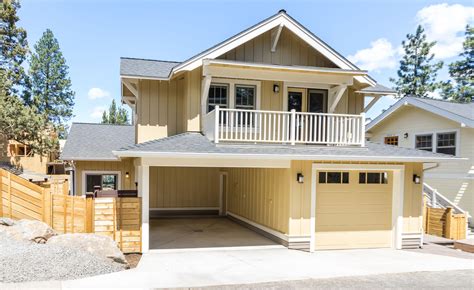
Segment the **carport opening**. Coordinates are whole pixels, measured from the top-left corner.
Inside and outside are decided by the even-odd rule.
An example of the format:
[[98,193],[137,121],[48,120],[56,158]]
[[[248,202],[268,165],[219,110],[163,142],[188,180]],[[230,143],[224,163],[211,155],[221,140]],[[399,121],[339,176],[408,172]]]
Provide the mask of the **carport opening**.
[[226,214],[228,195],[227,172],[218,168],[192,168],[150,167],[150,213],[149,244],[151,250],[192,249],[205,248],[274,246],[278,244],[259,233],[241,224]]

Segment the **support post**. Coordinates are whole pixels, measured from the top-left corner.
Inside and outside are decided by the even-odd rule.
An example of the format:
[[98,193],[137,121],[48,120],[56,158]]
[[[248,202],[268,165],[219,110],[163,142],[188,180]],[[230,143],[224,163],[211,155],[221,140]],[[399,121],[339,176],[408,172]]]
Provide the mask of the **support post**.
[[216,144],[219,143],[219,127],[220,115],[219,106],[215,106],[215,113],[214,136],[214,141]]
[[295,141],[296,125],[296,113],[295,109],[293,109],[289,112],[291,112],[290,125],[290,137],[291,145],[295,145]]
[[365,138],[366,126],[365,113],[361,113],[361,133],[360,140],[362,148],[363,147],[365,147]]
[[138,168],[138,193],[142,200],[142,205],[141,209],[142,219],[141,231],[142,239],[142,253],[145,253],[149,251],[149,165],[139,165]]

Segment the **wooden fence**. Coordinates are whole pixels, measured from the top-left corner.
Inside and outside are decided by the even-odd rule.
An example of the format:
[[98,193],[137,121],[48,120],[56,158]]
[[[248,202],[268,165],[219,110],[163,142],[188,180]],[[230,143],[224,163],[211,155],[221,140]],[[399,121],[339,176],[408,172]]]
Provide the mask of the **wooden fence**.
[[454,214],[452,208],[445,208],[447,209],[426,207],[425,212],[425,232],[429,234],[456,240],[464,239],[466,238],[467,222],[467,218],[465,214]]
[[68,196],[68,190],[69,186],[67,181],[53,182],[39,186],[0,168],[0,216],[16,219],[30,219],[43,221],[48,224],[59,233],[93,233],[110,236],[117,242],[122,251],[126,253],[141,252],[141,198],[97,198],[81,196]]

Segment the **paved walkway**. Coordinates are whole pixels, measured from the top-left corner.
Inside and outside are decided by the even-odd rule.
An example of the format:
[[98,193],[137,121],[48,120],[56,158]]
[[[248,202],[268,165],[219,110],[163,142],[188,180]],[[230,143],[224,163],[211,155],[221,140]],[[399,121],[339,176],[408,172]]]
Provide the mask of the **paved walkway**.
[[[329,278],[426,271],[474,270],[474,260],[438,255],[407,251],[399,251],[388,249],[322,251],[311,254],[306,252],[291,250],[284,248],[264,248],[247,250],[177,250],[168,252],[152,253],[145,254],[136,269],[72,281],[38,283],[28,284],[36,287],[89,288],[111,287],[116,288],[154,288],[197,287],[256,283]],[[1,289],[7,285],[0,285]]]

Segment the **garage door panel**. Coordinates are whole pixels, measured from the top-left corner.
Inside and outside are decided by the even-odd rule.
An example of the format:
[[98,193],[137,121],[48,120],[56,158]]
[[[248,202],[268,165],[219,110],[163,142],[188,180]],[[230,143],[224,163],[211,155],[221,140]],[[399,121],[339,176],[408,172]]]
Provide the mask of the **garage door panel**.
[[359,171],[350,171],[349,184],[324,184],[318,183],[316,191],[316,249],[336,249],[359,248],[391,247],[392,209],[392,174],[389,173],[389,180],[388,184],[359,184]]

